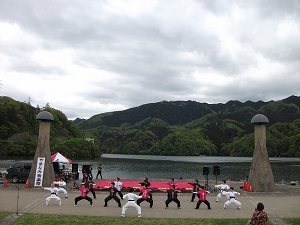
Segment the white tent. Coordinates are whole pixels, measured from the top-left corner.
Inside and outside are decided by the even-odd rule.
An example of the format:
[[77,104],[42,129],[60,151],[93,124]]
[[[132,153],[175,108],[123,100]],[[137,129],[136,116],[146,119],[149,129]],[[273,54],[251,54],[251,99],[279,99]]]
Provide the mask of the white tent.
[[62,155],[62,154],[58,152],[56,153],[51,156],[52,162],[65,163],[72,163],[72,160]]

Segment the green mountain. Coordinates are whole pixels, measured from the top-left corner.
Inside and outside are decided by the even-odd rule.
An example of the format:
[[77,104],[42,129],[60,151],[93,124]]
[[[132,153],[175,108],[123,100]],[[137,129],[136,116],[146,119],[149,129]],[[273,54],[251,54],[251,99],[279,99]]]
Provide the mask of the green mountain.
[[88,119],[77,119],[74,121],[82,132],[95,135],[101,144],[102,152],[107,153],[138,154],[173,155],[220,155],[243,156],[252,156],[254,145],[253,127],[250,123],[253,116],[260,113],[268,117],[270,123],[267,127],[268,134],[267,139],[267,145],[270,156],[295,156],[300,157],[300,145],[297,145],[298,140],[300,115],[299,109],[300,105],[300,97],[294,96],[278,101],[272,101],[266,102],[260,101],[256,102],[248,101],[243,103],[238,101],[230,101],[224,104],[214,104],[200,103],[193,101],[166,101],[147,104],[125,110],[95,115]]
[[100,148],[98,144],[93,144],[86,141],[83,134],[74,123],[73,121],[68,120],[66,116],[60,111],[50,107],[48,103],[44,108],[33,107],[29,104],[24,102],[19,102],[5,96],[0,96],[0,155],[23,155],[30,156],[34,155],[37,147],[38,134],[39,130],[39,123],[36,119],[37,114],[43,110],[49,111],[53,116],[55,120],[51,123],[50,136],[50,149],[54,154],[57,150],[68,157],[91,157],[100,156],[101,154]]
[[270,122],[267,126],[267,148],[270,156],[279,156],[300,157],[300,97],[292,96],[282,100],[265,102],[261,101],[256,102],[248,101],[243,103],[238,101],[230,101],[224,104],[210,104],[191,101],[165,101],[147,104],[121,111],[98,114],[88,119],[78,119],[71,121],[60,111],[52,108],[47,104],[44,108],[34,107],[27,103],[16,101],[3,95],[0,99],[0,144],[0,154],[19,155],[33,155],[37,146],[38,130],[38,122],[35,117],[42,110],[47,110],[55,117],[51,127],[50,146],[52,153],[58,151],[70,158],[97,157],[104,153],[137,154],[168,155],[213,155],[236,156],[252,156],[254,147],[254,129],[250,122],[255,114],[263,114],[268,117]]

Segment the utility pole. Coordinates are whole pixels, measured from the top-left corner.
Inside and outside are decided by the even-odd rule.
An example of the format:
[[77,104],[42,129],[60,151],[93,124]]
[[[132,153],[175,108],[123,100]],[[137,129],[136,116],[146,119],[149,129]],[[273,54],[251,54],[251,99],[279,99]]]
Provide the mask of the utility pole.
[[31,97],[29,96],[28,100],[27,104],[28,102],[28,105],[31,105]]

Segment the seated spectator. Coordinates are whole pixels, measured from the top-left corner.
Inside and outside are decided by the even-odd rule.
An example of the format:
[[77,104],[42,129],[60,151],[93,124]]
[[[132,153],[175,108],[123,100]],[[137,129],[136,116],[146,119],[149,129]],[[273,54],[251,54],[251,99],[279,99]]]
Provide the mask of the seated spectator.
[[263,211],[264,209],[264,205],[262,203],[258,203],[254,213],[253,214],[252,218],[248,221],[247,225],[267,225],[267,222],[268,218],[267,213]]

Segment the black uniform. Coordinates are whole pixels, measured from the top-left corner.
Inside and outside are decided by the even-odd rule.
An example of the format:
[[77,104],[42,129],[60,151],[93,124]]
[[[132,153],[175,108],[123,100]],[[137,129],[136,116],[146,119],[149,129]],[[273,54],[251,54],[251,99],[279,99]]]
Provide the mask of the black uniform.
[[[187,183],[193,186],[193,192],[197,192],[199,187],[201,186],[198,182],[198,180],[194,180],[197,182],[193,183],[189,183],[191,182]],[[193,203],[196,196],[196,193],[192,193],[191,203],[192,201]]]
[[166,208],[168,208],[169,203],[173,201],[176,203],[177,203],[177,208],[180,208],[180,202],[177,197],[178,195],[176,190],[172,189],[171,189],[167,191],[168,195],[168,199],[165,202]]
[[104,199],[105,203],[104,207],[107,207],[108,200],[109,202],[112,198],[113,199],[117,202],[119,207],[121,207],[121,203],[120,200],[116,195],[116,193],[119,191],[114,187],[110,187],[109,190],[109,195]]

